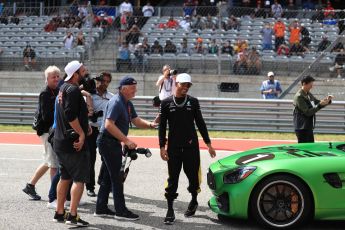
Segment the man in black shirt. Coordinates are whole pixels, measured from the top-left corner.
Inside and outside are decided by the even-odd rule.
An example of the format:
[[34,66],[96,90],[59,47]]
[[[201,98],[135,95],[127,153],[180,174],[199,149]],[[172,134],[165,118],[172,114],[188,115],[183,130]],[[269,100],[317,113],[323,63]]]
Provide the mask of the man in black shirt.
[[[60,89],[56,106],[56,126],[54,136],[54,151],[56,152],[60,164],[61,178],[57,188],[57,208],[54,217],[54,222],[62,222],[66,221],[66,224],[82,226],[88,226],[88,222],[82,220],[77,214],[77,208],[81,197],[83,193],[84,183],[89,182],[89,159],[90,157],[88,148],[85,142],[85,138],[86,134],[90,135],[92,131],[88,124],[88,113],[87,106],[79,88],[79,85],[85,76],[87,72],[86,68],[82,64],[77,61],[72,61],[66,65],[65,69],[66,77],[63,84]],[[66,215],[64,208],[64,204],[71,180],[73,183],[71,193],[71,200],[70,211]]]
[[[192,199],[184,215],[187,217],[194,215],[198,205],[197,199],[197,195],[200,191],[200,183],[199,179],[200,171],[200,156],[198,138],[194,123],[196,124],[208,148],[209,153],[212,158],[216,156],[216,152],[212,146],[208,133],[207,128],[202,116],[198,99],[187,95],[188,91],[192,84],[190,75],[183,73],[177,76],[176,81],[176,90],[173,95],[163,100],[160,109],[160,114],[161,118],[159,128],[159,133],[160,153],[163,160],[168,162],[168,170],[169,176],[167,182],[169,183],[165,189],[165,195],[168,205],[168,209],[166,217],[164,221],[165,224],[173,224],[175,217],[173,207],[173,201],[177,198],[178,194],[176,193],[178,185],[178,180],[182,165],[189,182],[188,191],[192,194]],[[167,122],[169,125],[168,144],[167,148],[165,147],[167,142],[166,137]]]

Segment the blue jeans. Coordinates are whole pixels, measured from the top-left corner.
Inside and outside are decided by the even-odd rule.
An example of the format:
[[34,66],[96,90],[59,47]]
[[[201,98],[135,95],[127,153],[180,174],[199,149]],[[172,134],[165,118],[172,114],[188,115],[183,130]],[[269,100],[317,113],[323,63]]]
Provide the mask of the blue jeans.
[[57,199],[57,185],[60,179],[60,172],[59,168],[56,172],[56,173],[52,179],[51,184],[49,191],[49,192],[48,196],[49,200],[50,203]]
[[105,134],[100,133],[97,140],[97,145],[100,153],[103,159],[102,166],[103,170],[103,175],[100,182],[100,186],[97,197],[96,208],[96,212],[103,211],[107,209],[108,200],[111,189],[113,194],[114,200],[114,205],[116,214],[120,214],[127,210],[125,203],[125,200],[123,190],[122,174],[120,173],[122,164],[122,147],[120,143],[113,138],[103,135]]

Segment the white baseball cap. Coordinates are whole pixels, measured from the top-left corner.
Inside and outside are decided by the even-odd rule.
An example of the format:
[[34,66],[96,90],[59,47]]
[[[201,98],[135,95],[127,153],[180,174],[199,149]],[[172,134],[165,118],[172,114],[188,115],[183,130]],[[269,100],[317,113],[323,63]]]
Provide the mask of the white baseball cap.
[[270,76],[274,76],[274,74],[271,70],[270,72],[268,72],[267,76],[270,77]]
[[180,73],[182,74],[178,74],[176,78],[176,82],[181,83],[190,83],[192,84],[191,80],[191,76],[189,74],[185,73]]
[[67,76],[64,81],[67,81],[71,79],[73,75],[83,64],[76,60],[74,61],[72,61],[68,63],[64,69],[66,74],[67,74]]

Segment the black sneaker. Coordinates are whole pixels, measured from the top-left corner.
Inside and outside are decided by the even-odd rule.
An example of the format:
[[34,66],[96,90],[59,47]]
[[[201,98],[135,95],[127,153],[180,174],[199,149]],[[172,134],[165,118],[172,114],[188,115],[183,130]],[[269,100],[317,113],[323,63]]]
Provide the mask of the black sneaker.
[[94,214],[94,216],[101,217],[113,217],[115,216],[115,212],[114,212],[108,208],[106,210],[102,211],[96,211]]
[[81,226],[88,226],[89,224],[89,223],[83,220],[78,216],[80,215],[72,216],[69,212],[67,215],[66,222],[64,222],[68,225]]
[[41,200],[41,196],[38,195],[35,190],[35,186],[27,183],[25,187],[22,191],[29,195],[32,198],[30,199],[37,200]]
[[174,224],[175,218],[174,210],[172,209],[168,209],[166,216],[164,220],[164,223],[168,225],[170,225]]
[[115,217],[116,219],[131,220],[139,220],[139,216],[135,214],[128,210],[127,210],[122,213],[117,214],[116,212]]
[[186,212],[184,214],[185,217],[189,217],[194,215],[198,206],[198,203],[194,201],[191,201],[189,204],[188,208]]
[[96,193],[92,190],[87,190],[87,196],[92,197],[96,197]]
[[66,221],[67,216],[67,212],[63,211],[65,212],[62,214],[58,214],[55,210],[54,219],[53,217],[53,222],[55,222],[62,223]]

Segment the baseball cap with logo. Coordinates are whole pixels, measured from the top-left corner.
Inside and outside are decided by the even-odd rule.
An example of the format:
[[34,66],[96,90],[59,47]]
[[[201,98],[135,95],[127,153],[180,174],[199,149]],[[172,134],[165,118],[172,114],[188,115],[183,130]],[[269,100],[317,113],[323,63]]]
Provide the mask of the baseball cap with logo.
[[64,69],[66,74],[67,74],[67,76],[64,81],[69,81],[72,77],[75,72],[78,71],[83,64],[78,61],[74,60],[76,61],[72,61],[68,63]]
[[137,82],[133,77],[129,76],[124,76],[120,81],[118,87],[119,88],[123,87],[121,86],[130,85],[136,85],[137,83]]
[[270,72],[268,72],[267,76],[270,77],[270,76],[274,76],[274,74],[271,70]]
[[191,80],[191,76],[189,74],[185,73],[180,73],[182,74],[178,74],[176,78],[176,82],[181,83],[190,83],[192,84]]

